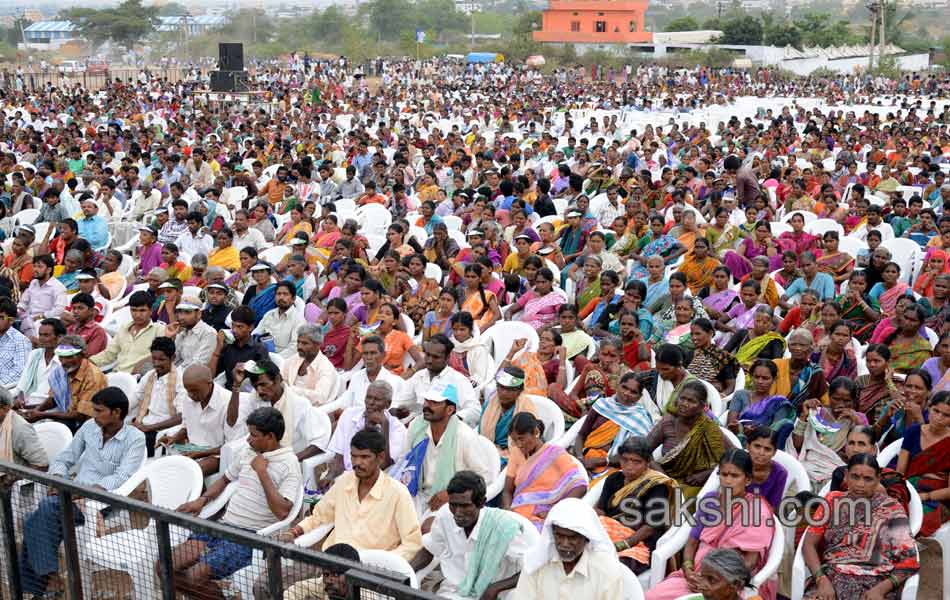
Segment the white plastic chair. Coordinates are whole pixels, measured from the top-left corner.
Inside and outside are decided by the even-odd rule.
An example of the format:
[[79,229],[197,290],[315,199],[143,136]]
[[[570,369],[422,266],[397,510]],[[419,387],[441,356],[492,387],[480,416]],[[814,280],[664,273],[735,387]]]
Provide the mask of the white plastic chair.
[[400,556],[391,552],[384,550],[365,549],[359,551],[360,557],[362,564],[395,574],[400,581],[408,579],[410,588],[419,589],[419,584],[416,574],[408,562]]
[[102,328],[114,337],[121,327],[131,322],[132,318],[131,313],[131,309],[126,305],[119,309],[113,311],[109,318],[102,321]]
[[259,253],[258,257],[260,261],[269,263],[272,265],[276,265],[292,252],[291,247],[282,245],[280,246],[274,246]]
[[909,239],[903,238],[896,238],[888,240],[881,241],[880,247],[884,247],[890,251],[892,255],[892,261],[898,264],[901,268],[900,277],[900,281],[909,283],[913,271],[921,256],[921,250],[919,245],[915,242]]
[[129,413],[126,419],[127,424],[137,413],[137,404],[134,403],[135,392],[137,385],[136,379],[131,373],[114,372],[106,375],[107,382],[108,386],[112,386],[117,387],[122,390],[125,394],[129,401]]
[[546,397],[534,395],[526,395],[534,404],[539,419],[545,423],[545,430],[543,436],[544,441],[553,443],[564,435],[565,427],[563,412],[560,409],[553,401]]
[[443,274],[442,270],[437,264],[430,262],[426,264],[424,276],[429,278],[441,283]]
[[526,351],[533,352],[537,351],[539,344],[538,332],[526,323],[515,321],[505,322],[499,327],[492,327],[481,336],[490,340],[495,364],[500,364],[506,357],[516,339],[526,338],[528,341],[525,347]]
[[355,217],[360,227],[361,232],[365,234],[374,233],[384,235],[392,221],[392,215],[389,210],[379,204],[373,203],[356,208]]
[[601,495],[606,481],[606,477],[602,477],[594,486],[590,487],[583,500],[591,507],[596,507],[600,501]]
[[903,443],[903,437],[889,444],[885,448],[878,450],[877,458],[879,466],[885,467],[898,457]]
[[784,223],[788,223],[794,215],[798,214],[803,216],[805,222],[806,228],[809,223],[818,220],[818,216],[814,212],[797,210],[789,213],[784,216],[781,220]]
[[47,422],[36,423],[33,427],[47,455],[48,461],[51,462],[70,444],[73,438],[73,434],[67,426],[61,423],[53,421],[45,421]]
[[[86,559],[101,569],[121,571],[127,573],[132,581],[134,597],[138,599],[151,599],[156,597],[152,566],[158,555],[158,544],[155,521],[150,521],[145,529],[131,529],[92,540],[86,547]],[[168,456],[154,461],[148,464],[120,488],[127,495],[144,481],[148,484],[150,503],[156,506],[172,510],[185,503],[194,500],[200,495],[203,484],[203,476],[200,466],[192,459],[182,456]],[[185,531],[171,527],[172,544],[176,545],[185,539]],[[135,547],[135,552],[128,551]]]
[[33,208],[31,209],[26,209],[22,210],[16,214],[16,225],[33,225],[40,214],[40,210]]
[[644,593],[643,588],[639,579],[630,569],[624,567],[620,569],[623,576],[623,600],[644,600]]
[[580,431],[583,427],[583,425],[586,420],[587,415],[584,415],[573,424],[565,433],[552,443],[562,448],[567,449],[573,447],[573,446]]
[[461,231],[463,226],[463,222],[462,218],[452,215],[448,215],[442,218],[442,220],[445,224],[448,230],[454,230]]
[[844,236],[843,228],[840,223],[832,219],[823,218],[825,219],[818,219],[806,224],[805,229],[806,232],[811,234],[820,236],[829,231],[836,231],[839,235],[839,239]]

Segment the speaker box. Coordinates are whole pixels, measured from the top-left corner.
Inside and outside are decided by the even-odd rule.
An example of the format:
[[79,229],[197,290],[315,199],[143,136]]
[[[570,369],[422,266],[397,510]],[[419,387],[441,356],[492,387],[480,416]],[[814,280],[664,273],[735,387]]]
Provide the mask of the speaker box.
[[213,71],[210,75],[210,87],[212,92],[245,92],[249,91],[249,86],[248,75],[246,71]]
[[220,69],[223,71],[244,71],[243,43],[219,43],[219,57]]

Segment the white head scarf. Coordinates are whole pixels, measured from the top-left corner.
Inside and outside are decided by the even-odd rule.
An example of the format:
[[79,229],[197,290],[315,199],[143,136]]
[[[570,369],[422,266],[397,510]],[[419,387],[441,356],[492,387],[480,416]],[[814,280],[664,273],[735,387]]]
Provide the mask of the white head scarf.
[[601,552],[617,560],[614,546],[593,508],[580,498],[567,498],[557,503],[550,511],[543,526],[540,541],[525,554],[523,571],[529,574],[534,573],[549,562],[560,560],[555,545],[553,530],[554,525],[579,533],[589,540],[585,552]]

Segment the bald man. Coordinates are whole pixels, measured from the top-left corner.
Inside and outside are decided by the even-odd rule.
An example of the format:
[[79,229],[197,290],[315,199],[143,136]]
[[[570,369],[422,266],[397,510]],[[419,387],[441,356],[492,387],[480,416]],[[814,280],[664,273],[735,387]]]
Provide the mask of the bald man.
[[180,453],[198,461],[205,477],[218,472],[221,446],[230,441],[226,436],[227,428],[225,422],[227,408],[231,395],[226,389],[214,383],[212,373],[205,364],[196,364],[188,367],[184,372],[182,382],[188,397],[182,408],[182,427],[171,436],[164,436],[156,442],[167,447],[177,444],[187,444]]

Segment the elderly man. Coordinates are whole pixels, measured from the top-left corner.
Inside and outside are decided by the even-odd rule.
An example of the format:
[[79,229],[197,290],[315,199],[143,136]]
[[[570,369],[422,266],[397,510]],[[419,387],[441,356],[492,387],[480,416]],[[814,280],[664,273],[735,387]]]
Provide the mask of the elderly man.
[[[460,471],[453,476],[447,487],[449,502],[436,512],[430,533],[423,537],[423,548],[412,561],[413,568],[418,571],[434,558],[438,559],[444,579],[437,589],[438,596],[452,600],[472,599],[495,600],[502,592],[515,588],[524,556],[540,539],[535,528],[509,511],[486,507],[486,483],[480,476],[470,471]],[[489,549],[503,549],[503,552],[494,552]]]
[[547,600],[611,600],[624,596],[623,566],[618,560],[614,546],[600,522],[594,510],[581,499],[567,498],[556,504],[549,513],[541,533],[541,540],[526,553],[513,598],[543,598]]
[[138,383],[132,402],[135,415],[131,423],[145,434],[149,457],[153,456],[155,443],[158,433],[181,423],[182,418],[181,414],[186,394],[183,384],[180,370],[175,367],[176,345],[170,337],[156,337],[151,344],[150,349],[151,362],[153,367]]
[[[49,474],[60,477],[69,477],[73,472],[76,483],[104,490],[113,490],[124,484],[142,465],[145,457],[145,437],[138,429],[123,424],[128,412],[128,399],[118,387],[104,387],[104,383],[91,400],[93,418],[85,422],[66,449],[50,465]],[[60,570],[59,546],[64,534],[59,496],[51,496],[40,501],[39,507],[25,521],[25,530],[31,533],[24,538],[19,562],[24,593],[41,596],[46,592],[48,576]],[[77,508],[74,512],[77,526],[84,523],[83,512]]]
[[[0,461],[10,462],[28,466],[35,469],[45,471],[48,465],[48,459],[45,449],[31,424],[13,410],[13,396],[4,388],[0,386]],[[4,478],[0,476],[0,483],[4,483]]]
[[308,399],[313,406],[320,406],[334,400],[333,394],[336,390],[338,375],[330,361],[321,351],[324,336],[322,328],[315,325],[308,324],[299,327],[297,331],[297,355],[286,360],[281,368],[281,374],[284,381],[296,394]]
[[106,378],[99,369],[86,358],[85,343],[81,337],[73,335],[66,335],[61,337],[55,353],[59,364],[53,366],[50,372],[48,397],[42,404],[24,414],[25,418],[32,422],[48,419],[62,422],[74,432],[90,417],[94,416],[94,408],[91,400],[94,394],[107,385]]
[[393,395],[393,388],[387,381],[377,380],[369,384],[365,394],[365,404],[352,406],[343,411],[337,422],[336,428],[330,441],[328,451],[336,454],[324,480],[331,482],[343,472],[353,470],[352,462],[349,452],[351,439],[359,430],[370,429],[381,432],[386,440],[386,457],[383,468],[388,468],[393,462],[394,457],[402,457],[405,451],[406,428],[398,419],[389,413]]
[[99,207],[97,203],[91,198],[86,198],[81,204],[83,214],[83,218],[78,221],[78,230],[80,236],[88,241],[94,249],[104,248],[108,242],[109,234],[107,221],[102,217],[98,215]]
[[383,363],[385,356],[385,343],[382,337],[373,335],[363,339],[361,356],[364,367],[351,376],[346,391],[340,398],[339,404],[341,408],[359,407],[363,405],[363,400],[367,393],[369,386],[375,381],[384,381],[389,384],[392,390],[391,399],[398,402],[404,393],[405,385],[403,379],[383,367]]
[[21,331],[28,337],[34,336],[36,331],[36,322],[46,318],[61,318],[67,303],[67,292],[65,286],[57,279],[52,277],[55,264],[51,255],[40,255],[33,258],[33,279],[28,287],[21,296],[18,306],[18,313],[21,319]]
[[233,440],[226,436],[226,413],[231,394],[224,388],[214,383],[210,369],[205,364],[194,364],[185,369],[181,379],[189,399],[184,400],[181,412],[182,426],[172,436],[166,435],[159,438],[156,444],[168,447],[178,444],[188,444],[190,448],[180,453],[199,462],[205,477],[219,472],[220,462],[219,457],[222,445]]
[[269,310],[260,321],[254,331],[255,334],[268,334],[272,336],[277,353],[287,359],[294,357],[298,350],[297,343],[298,330],[302,326],[307,324],[303,309],[295,305],[296,291],[294,284],[287,281],[281,281],[276,284],[275,297],[276,308]]
[[45,402],[49,395],[49,378],[53,369],[60,364],[54,353],[61,337],[68,332],[59,319],[44,319],[40,324],[36,341],[36,348],[30,352],[18,382],[12,393],[19,408],[32,408]]
[[177,349],[175,361],[175,366],[182,370],[193,364],[209,364],[213,353],[217,345],[217,331],[202,320],[201,303],[199,299],[191,296],[186,296],[175,306],[176,323],[166,326],[166,336],[173,338]]

